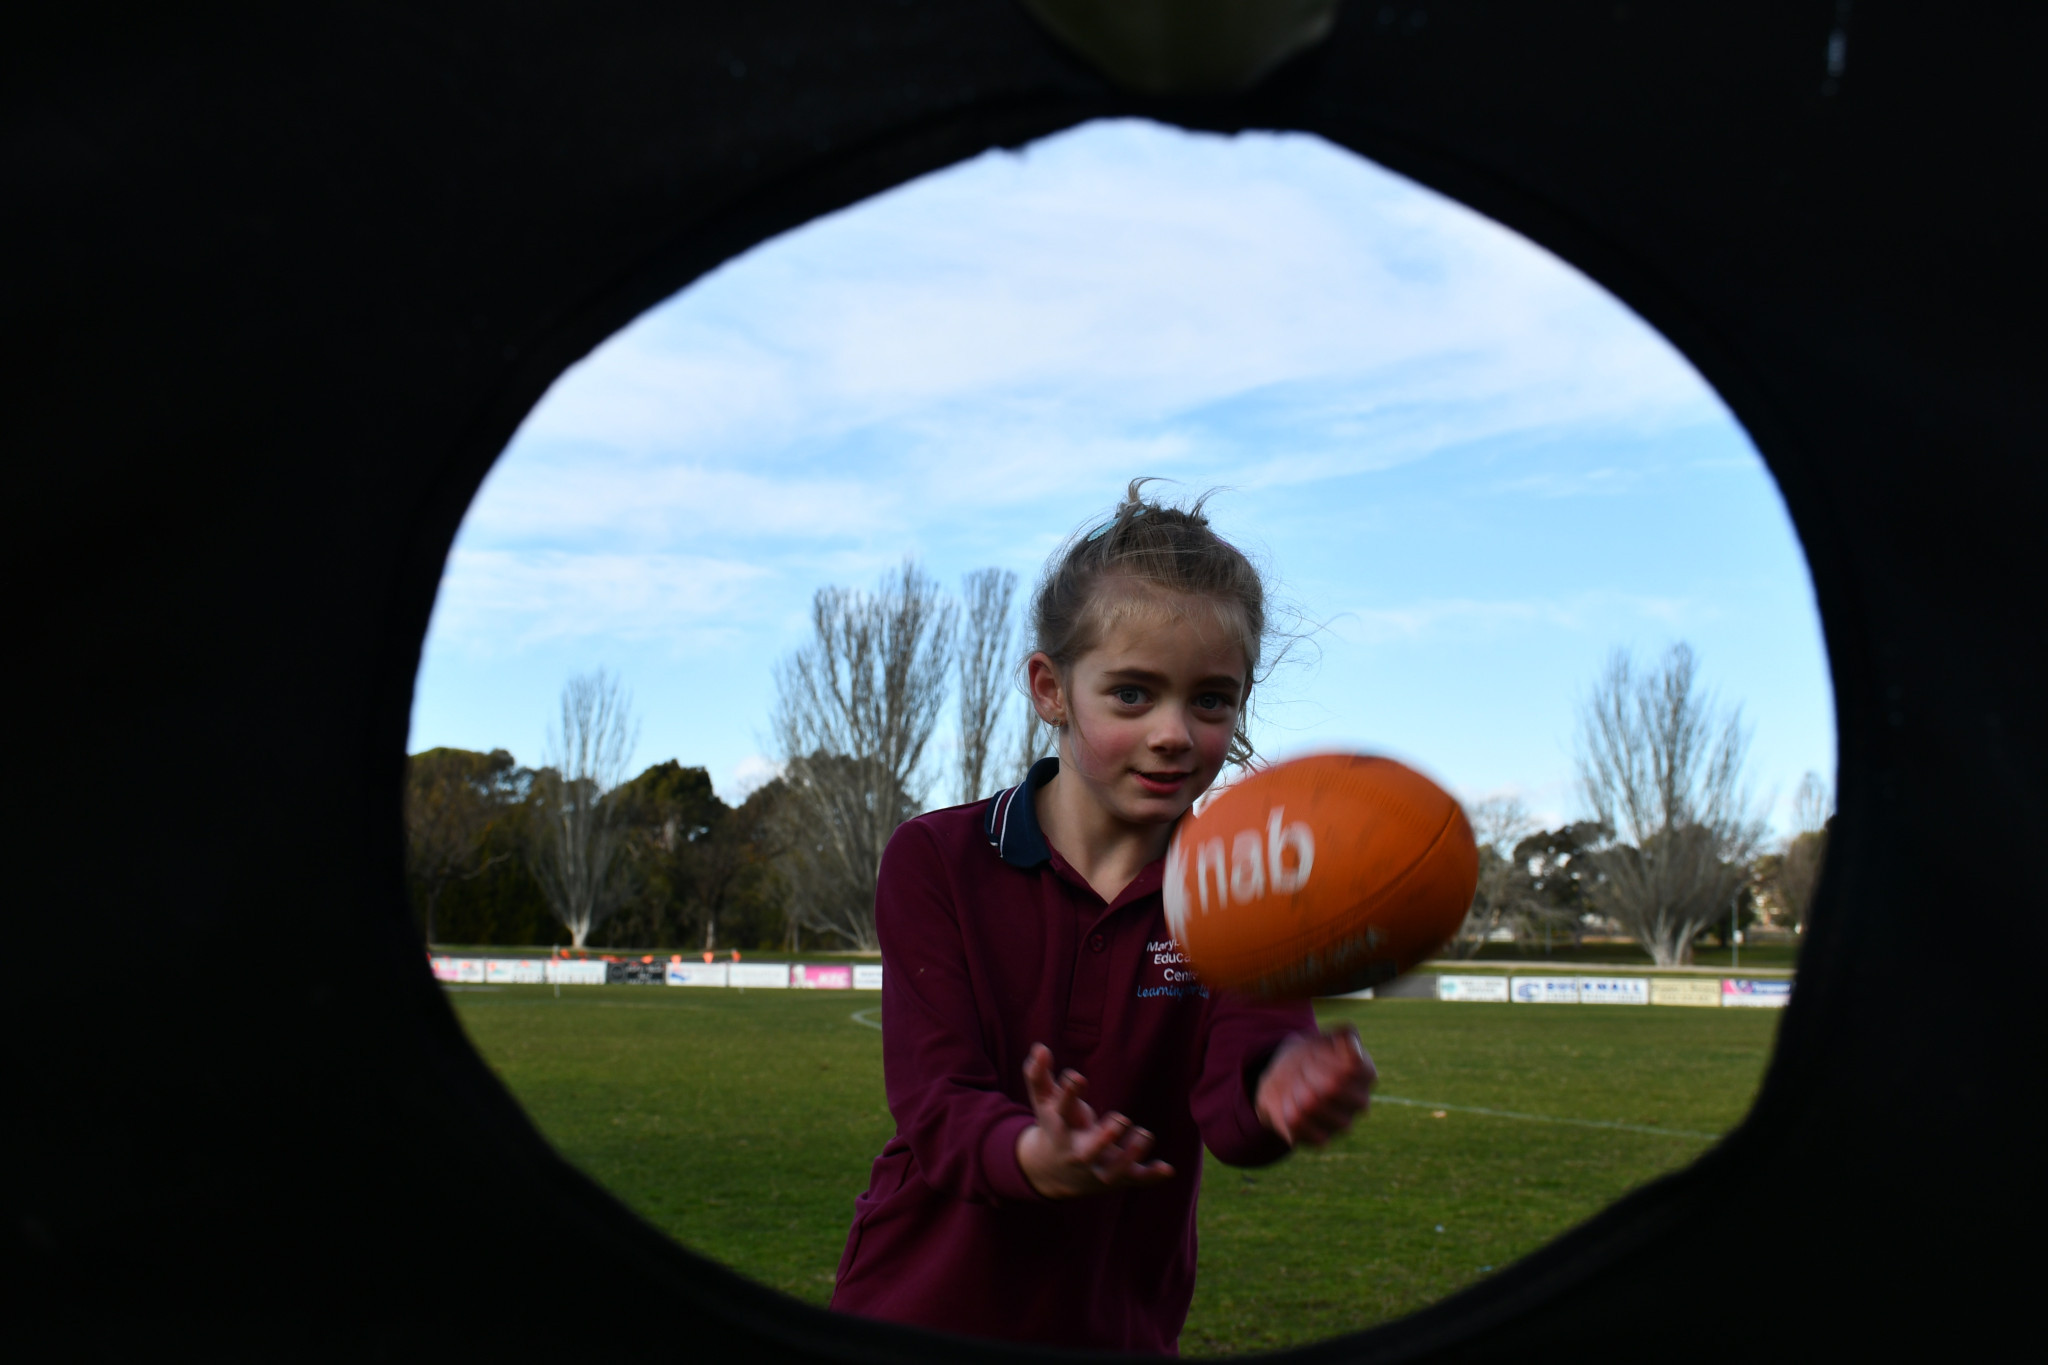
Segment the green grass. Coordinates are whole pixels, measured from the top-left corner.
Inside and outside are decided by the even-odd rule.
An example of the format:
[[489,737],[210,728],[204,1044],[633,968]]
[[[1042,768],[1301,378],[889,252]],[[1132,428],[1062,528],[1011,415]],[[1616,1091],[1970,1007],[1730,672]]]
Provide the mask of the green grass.
[[[1749,1106],[1773,1040],[1775,1012],[1581,1006],[1531,1006],[1334,1001],[1321,1010],[1326,1022],[1355,1021],[1381,1069],[1383,1095],[1449,1106],[1438,1119],[1431,1108],[1382,1103],[1349,1138],[1253,1173],[1208,1163],[1200,1215],[1201,1273],[1182,1351],[1202,1355],[1274,1348],[1350,1331],[1415,1310],[1532,1250],[1648,1179],[1690,1161],[1708,1146],[1706,1138],[1527,1121],[1461,1112],[1469,1107],[1712,1135],[1728,1130]],[[560,1151],[670,1235],[792,1295],[823,1304],[869,1162],[892,1130],[881,1088],[880,1034],[848,1018],[879,1003],[875,994],[662,989],[517,987],[452,996],[471,1037]]]

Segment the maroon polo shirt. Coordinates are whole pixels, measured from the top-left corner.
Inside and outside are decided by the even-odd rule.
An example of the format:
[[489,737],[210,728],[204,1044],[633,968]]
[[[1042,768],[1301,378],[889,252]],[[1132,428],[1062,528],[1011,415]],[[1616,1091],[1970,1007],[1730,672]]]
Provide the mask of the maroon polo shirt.
[[[1288,1151],[1255,1117],[1251,1092],[1269,1057],[1285,1036],[1316,1027],[1307,1003],[1262,1004],[1201,986],[1168,939],[1161,898],[1162,859],[1107,904],[1044,840],[1031,794],[1057,773],[1057,759],[1044,759],[1021,784],[986,802],[929,813],[899,827],[884,854],[877,887],[877,924],[885,967],[882,1007],[886,1094],[898,1129],[872,1167],[838,1270],[834,1309],[956,1333],[1070,1347],[1173,1353],[1194,1288],[1201,1147],[1232,1165],[1266,1165]],[[1174,1178],[1155,1186],[1055,1202],[1034,1192],[1015,1161],[1017,1136],[1033,1121],[1021,1072],[1029,1048],[1040,1041],[1052,1048],[1056,1067],[1080,1070],[1097,1111],[1119,1110],[1156,1134],[1156,1154],[1175,1168]]]

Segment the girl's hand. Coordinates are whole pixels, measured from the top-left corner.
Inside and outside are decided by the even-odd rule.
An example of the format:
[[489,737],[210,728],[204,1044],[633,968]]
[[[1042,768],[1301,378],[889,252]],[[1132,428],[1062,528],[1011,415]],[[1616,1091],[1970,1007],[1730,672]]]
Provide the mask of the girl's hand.
[[1035,1189],[1049,1199],[1070,1198],[1119,1188],[1152,1185],[1171,1178],[1174,1172],[1168,1163],[1145,1160],[1152,1147],[1153,1136],[1117,1112],[1098,1118],[1084,1100],[1086,1079],[1071,1069],[1054,1079],[1051,1052],[1044,1044],[1033,1045],[1022,1069],[1037,1122],[1020,1133],[1015,1150],[1019,1166]]
[[1376,1069],[1363,1048],[1355,1028],[1348,1025],[1341,1030],[1319,1034],[1297,1034],[1287,1039],[1274,1053],[1255,1090],[1255,1111],[1264,1126],[1293,1146],[1303,1142],[1319,1147],[1331,1138],[1348,1130],[1355,1116],[1367,1110],[1371,1088],[1377,1081]]

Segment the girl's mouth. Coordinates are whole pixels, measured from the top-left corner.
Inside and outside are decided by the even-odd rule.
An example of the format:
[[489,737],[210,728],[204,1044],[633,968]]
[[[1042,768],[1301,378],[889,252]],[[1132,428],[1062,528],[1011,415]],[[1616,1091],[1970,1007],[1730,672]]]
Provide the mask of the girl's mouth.
[[1142,790],[1149,794],[1164,796],[1176,794],[1179,789],[1193,774],[1184,772],[1149,773],[1134,771],[1133,775]]

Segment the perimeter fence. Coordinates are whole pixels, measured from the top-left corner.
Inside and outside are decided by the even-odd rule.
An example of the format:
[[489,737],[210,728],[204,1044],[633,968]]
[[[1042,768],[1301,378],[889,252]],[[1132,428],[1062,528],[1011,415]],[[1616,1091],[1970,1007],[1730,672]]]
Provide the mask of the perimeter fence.
[[[432,954],[429,959],[435,979],[450,985],[647,985],[692,988],[880,991],[884,978],[881,964],[706,961],[669,957],[579,959]],[[1345,998],[1424,999],[1464,1003],[1569,1004],[1699,1007],[1781,1008],[1790,1002],[1792,980],[1720,976],[1573,975],[1418,971],[1374,990],[1359,991]]]

